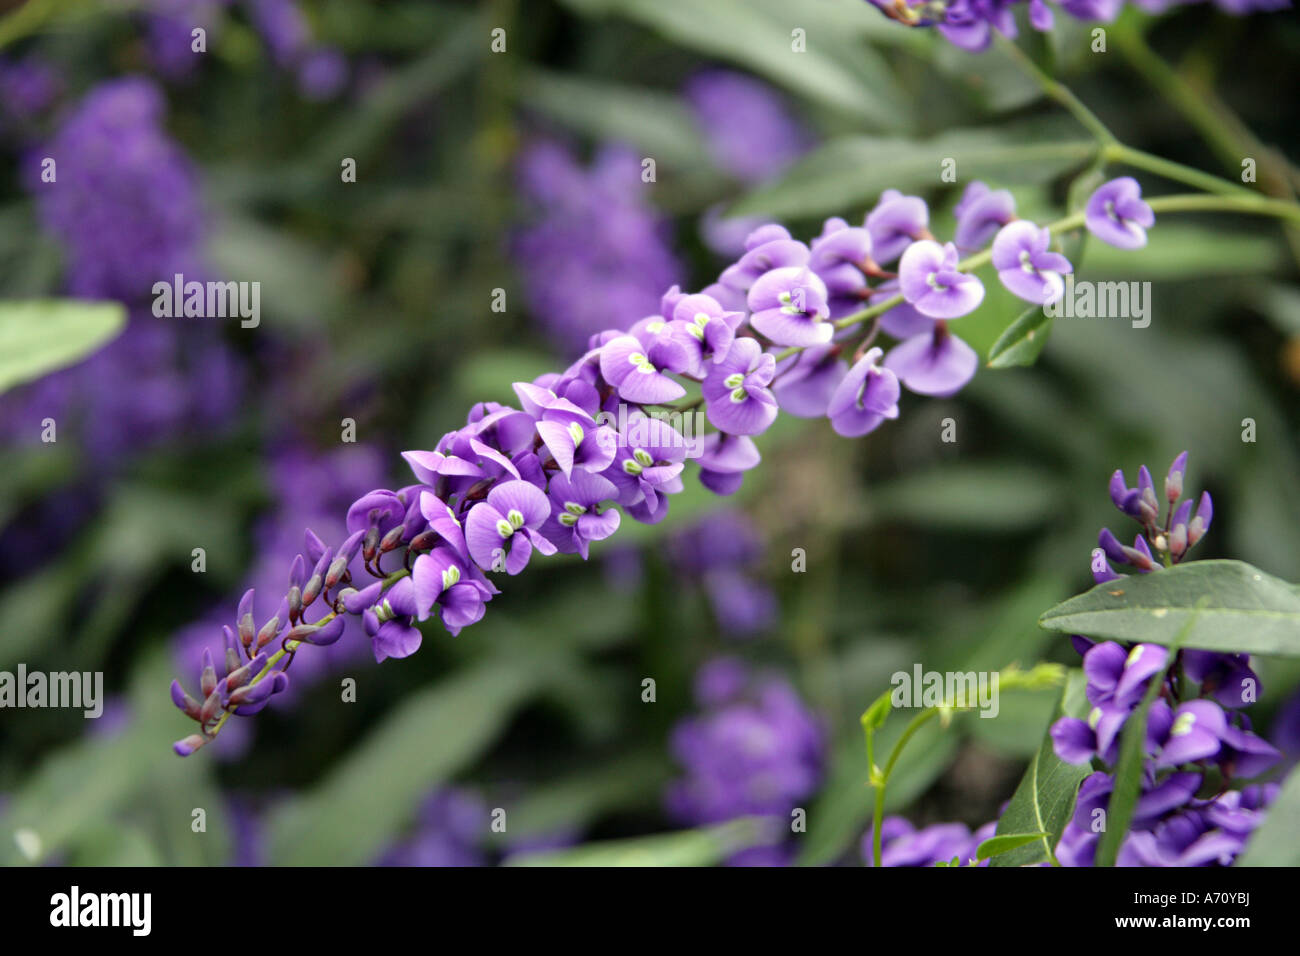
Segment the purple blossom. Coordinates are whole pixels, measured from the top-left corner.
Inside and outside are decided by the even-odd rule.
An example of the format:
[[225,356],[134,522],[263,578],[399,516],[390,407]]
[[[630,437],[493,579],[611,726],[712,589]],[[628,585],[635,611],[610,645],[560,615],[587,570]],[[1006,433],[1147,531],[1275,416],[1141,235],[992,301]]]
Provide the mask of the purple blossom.
[[908,338],[891,349],[884,359],[884,366],[895,374],[903,386],[918,394],[946,397],[956,393],[972,379],[980,362],[975,350],[949,330],[944,321],[934,322],[933,331]]
[[1138,249],[1147,244],[1146,229],[1154,225],[1155,217],[1151,207],[1141,199],[1141,187],[1133,177],[1120,177],[1103,184],[1090,197],[1085,207],[1085,222],[1090,233],[1106,243],[1121,249]]
[[496,485],[488,494],[486,499],[469,510],[465,526],[466,540],[470,554],[483,570],[499,570],[504,560],[504,569],[511,575],[518,574],[527,564],[534,548],[544,555],[555,554],[556,546],[540,533],[541,525],[550,517],[551,509],[545,493],[527,481],[515,480]]
[[756,435],[766,430],[777,417],[777,402],[768,387],[774,375],[775,363],[773,356],[765,353],[754,338],[742,338],[734,341],[726,357],[711,368],[702,385],[702,392],[707,404],[709,421],[723,432],[738,435]]
[[720,687],[717,664],[700,672],[696,693],[703,712],[679,722],[672,735],[672,753],[685,775],[670,786],[666,799],[670,814],[685,823],[695,825],[714,823],[749,815],[788,818],[790,811],[814,794],[824,775],[825,741],[821,722],[806,708],[792,687],[779,677],[750,674],[742,679],[735,665],[729,666],[730,678]]
[[777,345],[805,347],[828,343],[834,334],[834,327],[824,320],[829,317],[828,290],[818,274],[803,266],[788,266],[770,269],[754,282],[748,293],[748,305],[751,312],[750,325]]
[[540,141],[525,149],[518,172],[523,192],[536,208],[536,216],[513,236],[509,252],[522,278],[527,306],[560,346],[572,352],[584,348],[591,336],[612,326],[625,331],[636,319],[656,311],[663,291],[683,273],[669,246],[666,221],[651,207],[637,155],[625,147],[609,146],[598,151],[589,167],[584,167],[559,143]]
[[1004,286],[1019,297],[1034,304],[1047,305],[1058,301],[1064,294],[1063,275],[1073,271],[1072,265],[1063,255],[1049,251],[1051,239],[1049,230],[1039,228],[1031,222],[1020,220],[1007,225],[998,232],[992,246],[992,261]]
[[[973,833],[966,825],[958,823],[941,823],[918,829],[903,817],[884,817],[881,829],[881,862],[883,867],[926,867],[949,863],[955,859],[963,866],[973,862],[980,844],[996,833],[996,821],[983,825]],[[862,856],[868,866],[874,865],[873,842],[873,831],[869,828],[862,841]],[[987,859],[978,865],[989,865]]]
[[720,69],[710,69],[697,74],[687,82],[684,92],[715,163],[722,169],[743,183],[756,183],[776,177],[808,149],[810,139],[808,133],[792,115],[785,101],[772,87],[744,74]]
[[1003,228],[1015,219],[1015,200],[1007,190],[993,191],[982,181],[973,181],[964,192],[962,198],[953,211],[956,221],[954,243],[961,251],[970,252],[981,248]]
[[984,287],[977,277],[958,271],[958,249],[951,243],[942,245],[932,240],[921,240],[911,244],[902,255],[899,266],[899,287],[907,302],[923,315],[936,319],[953,319],[974,311],[984,299]]
[[886,419],[896,418],[899,413],[897,403],[900,393],[899,382],[894,372],[878,364],[884,352],[879,348],[872,348],[858,360],[836,389],[829,401],[826,412],[835,431],[846,437],[860,437],[875,429]]

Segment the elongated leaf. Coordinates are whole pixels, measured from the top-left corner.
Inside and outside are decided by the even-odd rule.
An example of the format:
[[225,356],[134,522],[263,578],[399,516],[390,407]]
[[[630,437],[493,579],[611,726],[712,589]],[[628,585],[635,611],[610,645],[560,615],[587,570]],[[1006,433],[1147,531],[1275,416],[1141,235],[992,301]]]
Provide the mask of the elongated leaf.
[[1006,328],[990,348],[988,367],[998,369],[1034,365],[1046,343],[1051,330],[1052,318],[1040,306],[1033,306],[1024,312]]
[[624,142],[640,148],[664,163],[686,166],[708,163],[708,158],[693,118],[679,97],[668,93],[588,80],[541,70],[531,70],[520,84],[521,95],[528,106],[569,127],[583,131],[596,140]]
[[990,859],[1052,835],[1042,832],[1016,834],[997,835],[982,842],[977,849],[976,860]]
[[1145,741],[1150,710],[1161,690],[1169,669],[1174,666],[1175,658],[1171,652],[1165,672],[1152,678],[1139,707],[1126,721],[1121,737],[1119,761],[1115,769],[1113,786],[1107,810],[1105,829],[1098,843],[1094,866],[1110,867],[1115,865],[1122,842],[1129,829],[1140,796],[1143,772]]
[[[879,64],[879,57],[868,47],[844,43],[834,31],[810,31],[792,10],[760,10],[738,0],[568,0],[567,4],[584,14],[619,15],[647,26],[674,43],[733,62],[761,74],[776,83],[816,101],[885,128],[906,128],[910,122],[888,70],[881,65],[869,70],[864,64]],[[804,29],[805,52],[794,52],[792,30]]]
[[[1207,560],[1104,583],[1045,612],[1038,623],[1047,629],[1098,638],[1139,641],[1170,645],[1185,625],[1195,618],[1182,646],[1221,652],[1300,656],[1300,590],[1241,561]],[[1204,607],[1196,607],[1202,598],[1206,599]]]
[[771,820],[762,818],[742,818],[715,826],[641,838],[591,843],[574,849],[525,855],[511,860],[511,865],[538,866],[623,867],[661,867],[704,866],[716,863],[741,850],[769,843],[781,833],[774,829]]
[[0,394],[16,385],[33,380],[58,369],[74,364],[116,336],[126,324],[125,308],[116,302],[85,302],[73,300],[35,300],[31,301],[0,303]]
[[1268,809],[1265,819],[1255,832],[1244,853],[1235,863],[1239,866],[1300,866],[1300,767],[1292,769],[1274,802]]
[[873,204],[880,193],[889,188],[904,190],[932,187],[945,159],[956,159],[961,178],[992,177],[1019,182],[1043,182],[1087,160],[1096,151],[1093,142],[1063,134],[1058,126],[1039,123],[995,130],[975,129],[953,130],[926,141],[894,138],[845,137],[829,141],[792,168],[779,182],[750,194],[728,211],[733,215],[808,216],[833,213],[843,215],[856,206]]
[[386,722],[358,744],[352,753],[336,763],[325,779],[299,799],[289,802],[272,817],[271,863],[289,865],[356,865],[370,862],[405,821],[420,798],[484,750],[536,682],[536,669],[496,659],[466,670],[404,703]]
[[[1085,765],[1077,766],[1063,762],[1056,756],[1049,731],[1044,735],[1041,747],[1031,762],[997,826],[997,836],[1030,833],[1049,834],[990,859],[990,866],[1021,866],[1053,859],[1053,851],[1073,811],[1079,785],[1091,770]],[[1081,671],[1070,671],[1057,716],[1082,716],[1088,706],[1084,692],[1086,681]]]

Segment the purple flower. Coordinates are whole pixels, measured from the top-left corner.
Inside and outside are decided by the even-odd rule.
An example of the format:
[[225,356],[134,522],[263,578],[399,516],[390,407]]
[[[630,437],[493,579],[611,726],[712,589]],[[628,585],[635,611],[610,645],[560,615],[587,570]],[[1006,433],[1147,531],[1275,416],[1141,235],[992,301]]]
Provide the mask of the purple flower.
[[705,436],[698,459],[701,483],[720,496],[734,494],[743,484],[744,473],[756,467],[761,461],[761,457],[752,439],[747,436],[715,433]]
[[1088,230],[1099,239],[1120,249],[1138,249],[1147,244],[1146,229],[1154,225],[1155,217],[1151,207],[1141,199],[1141,187],[1133,177],[1120,177],[1105,183],[1092,194],[1085,207],[1085,220]]
[[893,347],[885,358],[883,365],[894,373],[903,386],[915,393],[943,397],[955,394],[972,379],[978,366],[978,357],[973,348],[949,331],[945,322],[935,322],[932,332],[913,336]]
[[777,345],[803,347],[824,344],[830,341],[834,332],[833,326],[824,320],[829,317],[828,292],[821,278],[809,269],[801,266],[788,266],[769,270],[758,279],[748,291],[748,305],[751,311],[750,325]]
[[1064,282],[1062,275],[1073,271],[1072,265],[1063,255],[1049,251],[1050,235],[1048,228],[1040,229],[1028,220],[1019,220],[1001,228],[993,243],[992,261],[1004,286],[1019,297],[1034,304],[1045,305],[1058,301],[1064,295]]
[[486,500],[473,506],[468,513],[465,524],[466,543],[473,559],[484,570],[505,570],[511,575],[517,575],[526,566],[534,549],[545,555],[554,554],[557,548],[538,530],[550,515],[550,505],[545,493],[527,481],[515,480],[498,484],[488,494]]
[[[897,816],[883,818],[881,830],[881,864],[885,867],[930,867],[940,863],[949,863],[955,859],[963,866],[973,861],[980,844],[996,833],[996,821],[986,824],[973,833],[966,825],[959,823],[941,823],[918,829],[906,819]],[[862,841],[862,855],[867,866],[874,866],[873,831],[869,828]],[[988,865],[986,860],[979,865]]]
[[739,435],[753,435],[763,433],[777,416],[777,403],[768,387],[774,375],[775,363],[773,356],[765,353],[754,338],[742,338],[734,341],[725,359],[711,367],[702,385],[702,393],[706,401],[709,421],[723,432]]
[[816,791],[824,773],[825,743],[821,722],[806,708],[793,689],[781,678],[749,675],[742,680],[732,667],[725,693],[719,694],[715,668],[702,669],[696,695],[706,710],[679,723],[672,735],[672,753],[685,775],[667,790],[669,814],[687,824],[709,824],[749,815],[788,818],[789,812]]
[[[628,401],[646,404],[658,404],[674,400],[685,395],[685,388],[664,373],[663,361],[671,358],[668,346],[661,343],[648,350],[637,337],[625,335],[611,340],[600,348],[600,370],[605,379],[618,390],[619,396]],[[675,343],[680,350],[685,363],[685,354],[679,343]]]
[[617,496],[618,488],[604,476],[576,470],[571,476],[557,475],[551,479],[548,494],[551,500],[552,515],[541,530],[561,553],[579,553],[586,560],[590,542],[603,540],[616,532],[620,524],[620,513],[614,509],[600,510],[600,504]]
[[777,364],[777,375],[772,390],[781,411],[799,418],[821,418],[826,416],[829,401],[849,370],[847,364],[841,356],[841,347],[836,344],[806,348],[796,355]]
[[958,249],[969,252],[981,248],[1003,227],[1015,220],[1015,200],[1007,190],[993,191],[982,181],[973,181],[966,189],[961,200],[954,208],[953,212],[956,219],[954,241]]
[[599,149],[590,166],[582,167],[569,150],[555,142],[539,141],[523,151],[518,172],[522,191],[537,209],[534,217],[513,235],[509,250],[522,278],[528,308],[562,347],[575,352],[585,347],[591,336],[612,327],[625,331],[636,319],[656,311],[663,290],[679,277],[683,269],[671,250],[666,221],[651,207],[648,191],[640,179],[640,157],[626,147],[611,145]]
[[865,219],[865,226],[871,237],[876,261],[880,263],[888,263],[899,257],[911,243],[928,237],[928,207],[920,197],[906,196],[896,190],[885,190],[877,204]]
[[922,314],[935,319],[953,319],[974,311],[984,299],[984,287],[977,277],[958,271],[958,254],[955,245],[948,243],[942,246],[933,240],[921,240],[911,244],[902,255],[899,266],[899,281],[900,289],[906,300]]
[[791,114],[786,103],[772,87],[744,74],[720,69],[710,69],[697,74],[688,81],[683,91],[715,162],[719,167],[742,182],[755,183],[774,178],[806,151],[810,143],[809,135]]
[[883,353],[880,348],[872,348],[858,360],[836,389],[828,404],[826,412],[835,431],[844,437],[859,437],[875,429],[886,419],[896,418],[899,413],[897,403],[900,393],[899,381],[894,372],[879,365]]

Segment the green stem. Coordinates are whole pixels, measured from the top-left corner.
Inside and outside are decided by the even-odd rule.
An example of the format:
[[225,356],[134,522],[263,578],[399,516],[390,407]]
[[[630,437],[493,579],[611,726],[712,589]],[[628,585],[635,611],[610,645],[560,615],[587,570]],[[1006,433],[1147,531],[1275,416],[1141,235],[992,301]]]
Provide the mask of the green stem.
[[[262,669],[249,681],[247,686],[252,686],[265,678],[286,655],[295,652],[302,642],[296,641],[285,641],[281,648],[271,655]],[[385,592],[396,582],[410,573],[407,569],[403,568],[389,574],[382,579],[383,583],[381,593]],[[226,709],[220,716],[210,732],[204,733],[208,741],[215,737],[234,712]],[[318,626],[323,626],[338,616],[338,610],[331,610],[320,619],[312,623]]]
[[876,791],[873,815],[873,860],[876,867],[882,867],[882,853],[881,832],[883,820],[885,795],[888,780],[907,743],[923,725],[940,713],[940,708],[928,708],[911,720],[894,746],[883,770],[874,786]]
[[1123,56],[1142,78],[1189,122],[1227,167],[1236,169],[1244,155],[1202,91],[1194,90],[1176,70],[1164,61],[1148,44],[1138,24],[1129,22],[1111,31]]
[[1066,86],[1053,78],[1035,63],[1016,43],[995,30],[994,35],[1002,51],[1027,75],[1036,81],[1047,96],[1069,111],[1103,146],[1119,142],[1106,125]]
[[1218,195],[1259,197],[1259,193],[1242,185],[1173,161],[1116,142],[1103,146],[1102,155],[1107,161],[1142,169],[1164,177]]

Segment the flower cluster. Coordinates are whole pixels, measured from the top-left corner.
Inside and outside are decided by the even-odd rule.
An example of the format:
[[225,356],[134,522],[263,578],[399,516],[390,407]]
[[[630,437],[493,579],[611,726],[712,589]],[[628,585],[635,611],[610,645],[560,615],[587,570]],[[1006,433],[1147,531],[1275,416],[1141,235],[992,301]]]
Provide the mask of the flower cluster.
[[762,543],[757,529],[743,512],[724,508],[707,515],[690,526],[675,533],[668,542],[673,568],[684,586],[693,584],[700,587],[707,596],[719,629],[726,635],[737,638],[752,637],[772,626],[778,614],[776,597],[764,581],[753,572],[762,555]]
[[584,347],[591,335],[618,323],[624,330],[634,318],[655,310],[663,290],[683,271],[667,242],[666,223],[647,202],[637,156],[624,146],[602,146],[588,167],[582,166],[566,148],[552,141],[538,141],[525,151],[518,166],[521,191],[538,210],[537,218],[513,237],[510,254],[523,279],[527,304],[555,341],[570,353]]
[[[377,489],[357,499],[347,511],[347,539],[333,547],[311,532],[290,570],[287,593],[269,618],[255,616],[252,591],[241,601],[236,628],[225,627],[226,681],[205,659],[201,701],[174,685],[174,700],[201,728],[177,748],[186,754],[202,744],[234,713],[247,713],[288,682],[283,669],[301,643],[330,644],[339,638],[344,615],[360,616],[377,659],[408,656],[420,646],[418,623],[437,616],[453,635],[481,618],[498,589],[488,575],[518,575],[536,554],[577,553],[586,559],[591,544],[613,535],[623,515],[652,524],[666,517],[671,497],[682,489],[686,460],[695,459],[701,483],[721,496],[736,492],[761,458],[753,438],[770,428],[780,408],[798,417],[827,418],[837,434],[857,438],[898,416],[901,388],[925,395],[951,396],[971,379],[978,363],[976,352],[949,331],[949,322],[975,309],[984,297],[982,283],[960,267],[956,245],[938,243],[928,229],[929,210],[923,199],[889,190],[858,227],[832,218],[810,245],[794,239],[782,225],[764,224],[747,237],[744,254],[699,293],[669,288],[655,312],[630,326],[591,335],[586,352],[564,371],[513,384],[519,407],[487,402],[473,406],[465,426],[443,436],[432,449],[404,453],[417,482],[395,490]],[[958,219],[971,246],[993,239],[993,258],[1005,262],[1003,282],[1042,302],[1069,264],[1046,249],[1045,231],[1013,217],[1013,210],[978,201],[989,191],[978,183],[968,190]],[[700,403],[716,432],[688,437],[673,424]],[[852,352],[844,339],[869,317],[877,320]],[[872,343],[880,331],[898,340],[888,352]],[[699,397],[677,406],[689,387],[699,388]]]
[[[973,832],[962,823],[938,823],[919,829],[903,817],[885,817],[881,827],[881,864],[886,867],[926,867],[955,862],[959,865],[967,865],[974,861],[979,845],[995,834],[997,821],[986,823]],[[869,828],[862,842],[862,853],[867,866],[873,865],[873,830]],[[976,865],[987,866],[989,861],[985,860]]]
[[[165,104],[160,90],[147,79],[129,78],[99,84],[77,103],[48,142],[32,152],[28,189],[35,195],[39,218],[64,247],[66,286],[75,297],[122,300],[130,309],[130,323],[119,337],[85,361],[5,396],[0,409],[4,432],[16,440],[36,441],[45,417],[80,425],[83,446],[98,465],[136,448],[199,429],[224,426],[241,390],[241,365],[215,328],[153,318],[147,306],[154,282],[177,273],[203,275],[201,202],[195,170],[162,126]],[[45,182],[39,160],[53,158],[58,178]]]
[[[671,748],[675,758],[685,770],[685,776],[670,786],[666,799],[670,815],[685,823],[696,825],[717,823],[748,815],[778,818],[787,826],[793,809],[816,792],[823,778],[826,756],[825,732],[817,718],[808,710],[792,687],[779,677],[753,674],[740,660],[722,657],[703,666],[696,677],[695,696],[703,713],[683,720],[673,731]],[[789,860],[791,848],[786,844],[748,849],[730,858],[733,865],[779,865]]]
[[[348,62],[338,50],[315,42],[310,24],[295,0],[243,0],[244,12],[262,41],[274,66],[295,76],[300,92],[306,99],[328,100],[339,92],[348,78]],[[201,59],[193,50],[193,30],[203,28],[209,48],[215,44],[233,0],[149,0],[142,11],[150,60],[157,72],[169,80],[184,80],[192,75]]]
[[[1025,3],[1029,23],[1036,31],[1047,32],[1053,28],[1055,16],[1051,6],[1043,0],[868,0],[887,16],[909,27],[934,27],[955,46],[971,51],[984,50],[989,44],[994,30],[1010,38],[1018,36],[1015,8]],[[1058,6],[1073,18],[1090,22],[1113,22],[1124,8],[1125,0],[1059,0]],[[1290,7],[1290,0],[1215,0],[1215,5],[1225,12],[1236,15],[1279,10]],[[1148,13],[1157,14],[1184,0],[1133,0],[1136,6]]]
[[[1276,786],[1249,786],[1237,791],[1226,789],[1233,780],[1258,777],[1281,759],[1278,750],[1253,732],[1245,709],[1260,697],[1260,685],[1247,656],[1186,649],[1175,652],[1153,644],[1124,645],[1072,638],[1082,656],[1090,711],[1086,718],[1062,717],[1050,729],[1055,751],[1066,763],[1094,762],[1113,769],[1118,761],[1121,732],[1142,702],[1152,681],[1160,684],[1146,721],[1142,788],[1131,831],[1121,847],[1119,863],[1142,866],[1229,864],[1242,847],[1275,793]],[[1169,565],[1182,560],[1208,527],[1211,511],[1209,494],[1202,494],[1195,517],[1189,500],[1181,504],[1187,454],[1177,456],[1164,480],[1165,521],[1159,521],[1160,505],[1149,470],[1141,467],[1137,488],[1128,488],[1122,472],[1115,472],[1109,490],[1116,507],[1144,528],[1132,548],[1121,545],[1107,529],[1100,534],[1105,556],[1145,573],[1158,572],[1159,558]],[[1082,783],[1073,817],[1055,853],[1064,865],[1091,865],[1099,837],[1096,810],[1106,808],[1114,781],[1109,772],[1097,771]],[[1211,798],[1196,797],[1211,771],[1220,779]],[[1101,582],[1118,576],[1107,566],[1102,571],[1093,570]]]
[[1107,527],[1099,533],[1098,548],[1093,551],[1092,574],[1098,584],[1124,576],[1114,570],[1110,562],[1135,569],[1138,573],[1149,573],[1162,565],[1171,566],[1183,561],[1208,530],[1213,516],[1213,502],[1208,492],[1203,492],[1195,503],[1191,497],[1181,501],[1188,453],[1183,452],[1171,464],[1163,484],[1165,512],[1163,522],[1160,516],[1162,506],[1151,474],[1144,464],[1140,467],[1136,487],[1129,487],[1122,470],[1118,470],[1111,476],[1109,488],[1111,499],[1117,509],[1142,526],[1131,546],[1124,545]]

